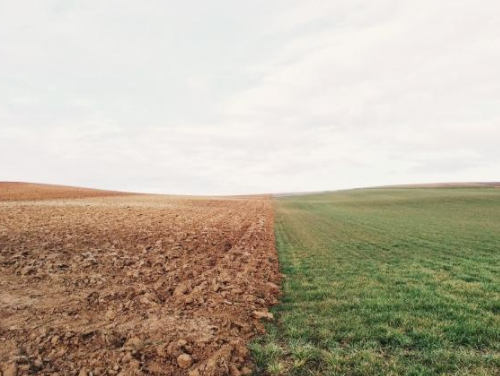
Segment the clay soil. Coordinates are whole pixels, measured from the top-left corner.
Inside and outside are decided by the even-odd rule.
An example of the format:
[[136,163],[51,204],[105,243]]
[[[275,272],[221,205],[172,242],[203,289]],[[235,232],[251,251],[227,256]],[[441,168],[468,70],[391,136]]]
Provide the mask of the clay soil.
[[38,200],[58,199],[67,198],[82,198],[99,197],[127,195],[127,193],[75,187],[60,186],[56,185],[9,182],[0,182],[0,201]]
[[81,198],[81,192],[63,193],[65,198],[53,200],[54,191],[39,192],[37,186],[25,186],[16,198],[36,197],[36,201],[16,201],[14,195],[0,194],[0,278],[0,369],[4,376],[31,374],[88,375],[238,375],[250,373],[251,368],[246,345],[253,336],[264,331],[262,321],[272,318],[266,309],[277,302],[280,279],[274,241],[272,204],[269,197],[225,198],[185,198],[162,196],[102,194],[106,197]]

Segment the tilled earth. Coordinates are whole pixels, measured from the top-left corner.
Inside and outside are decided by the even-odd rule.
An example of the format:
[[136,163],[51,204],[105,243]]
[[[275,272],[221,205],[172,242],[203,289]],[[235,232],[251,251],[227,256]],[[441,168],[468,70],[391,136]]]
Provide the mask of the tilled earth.
[[79,198],[102,197],[111,196],[132,195],[126,193],[84,188],[42,184],[22,183],[14,182],[0,182],[0,201],[40,200],[55,199],[70,199]]
[[273,211],[270,199],[266,197],[216,199],[136,195],[70,199],[0,202],[0,363],[3,376],[32,374],[87,375],[242,375],[252,373],[246,345],[251,336],[264,331],[262,319],[273,319],[267,308],[276,303],[280,280],[277,257],[274,246]]

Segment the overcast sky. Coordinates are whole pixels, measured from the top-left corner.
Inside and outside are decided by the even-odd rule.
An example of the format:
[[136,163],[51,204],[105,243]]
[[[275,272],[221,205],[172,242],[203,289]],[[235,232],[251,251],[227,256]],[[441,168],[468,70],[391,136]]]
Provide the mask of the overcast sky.
[[254,0],[250,1],[80,0],[0,0],[0,180],[54,183],[123,190],[183,194],[227,194],[324,190],[401,183],[500,180],[500,2],[496,0]]

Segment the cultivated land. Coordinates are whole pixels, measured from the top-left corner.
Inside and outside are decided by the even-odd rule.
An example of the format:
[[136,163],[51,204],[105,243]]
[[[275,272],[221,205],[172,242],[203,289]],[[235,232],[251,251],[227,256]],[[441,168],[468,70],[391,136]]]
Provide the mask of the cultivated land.
[[276,233],[283,280],[284,300],[274,310],[278,319],[277,323],[269,325],[269,335],[250,345],[260,373],[298,375],[500,375],[500,188],[419,189],[415,187],[410,189],[376,189],[348,191],[328,194],[281,198],[276,201]]
[[113,196],[132,195],[128,193],[108,191],[84,188],[53,185],[10,182],[0,182],[0,201],[41,200],[53,199],[76,198],[104,197]]
[[268,316],[267,307],[275,303],[280,281],[274,242],[274,213],[269,196],[226,199],[132,195],[72,188],[13,184],[0,185],[0,368],[5,376],[30,374],[53,375],[203,375],[244,374],[250,372],[246,344],[255,334],[264,332],[260,319]]

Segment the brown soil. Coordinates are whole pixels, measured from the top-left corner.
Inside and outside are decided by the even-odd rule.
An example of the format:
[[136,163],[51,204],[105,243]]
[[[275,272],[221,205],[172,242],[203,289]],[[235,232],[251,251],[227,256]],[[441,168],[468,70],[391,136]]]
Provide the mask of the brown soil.
[[[249,373],[250,367],[246,344],[251,337],[263,331],[262,319],[271,318],[266,308],[276,303],[280,280],[274,242],[272,206],[269,197],[211,199],[137,195],[63,200],[0,202],[0,366],[4,376],[27,374],[92,375],[237,375]],[[41,194],[33,191],[31,197]]]
[[36,200],[79,198],[102,197],[111,196],[126,195],[127,193],[84,188],[53,185],[11,182],[0,182],[0,201]]

